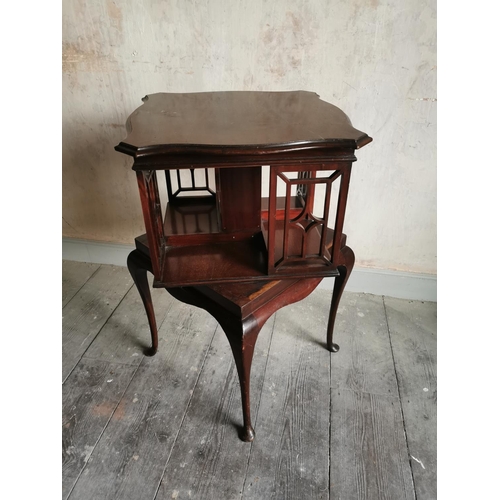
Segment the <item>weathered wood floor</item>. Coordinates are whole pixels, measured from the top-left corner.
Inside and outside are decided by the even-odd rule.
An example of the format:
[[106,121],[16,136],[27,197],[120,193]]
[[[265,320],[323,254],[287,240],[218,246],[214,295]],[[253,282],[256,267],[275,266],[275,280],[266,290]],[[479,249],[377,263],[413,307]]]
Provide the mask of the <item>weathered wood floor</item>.
[[436,304],[345,292],[340,308],[334,337],[342,349],[331,355],[325,348],[327,318],[331,293],[318,289],[308,299],[278,311],[264,326],[257,343],[252,372],[252,409],[256,438],[252,444],[240,442],[236,430],[242,420],[239,386],[229,345],[217,322],[204,311],[178,302],[162,289],[153,291],[160,336],[159,353],[150,359],[141,353],[150,340],[144,308],[126,268],[71,262],[63,262],[63,498],[72,500],[137,499],[259,499],[367,499],[436,499]]

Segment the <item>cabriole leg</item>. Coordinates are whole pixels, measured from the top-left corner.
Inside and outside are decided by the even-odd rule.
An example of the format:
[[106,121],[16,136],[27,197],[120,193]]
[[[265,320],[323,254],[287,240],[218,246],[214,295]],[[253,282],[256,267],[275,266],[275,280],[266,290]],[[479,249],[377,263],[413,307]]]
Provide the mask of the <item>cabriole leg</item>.
[[335,321],[339,303],[344,289],[354,266],[355,258],[353,251],[350,247],[345,246],[340,250],[344,258],[344,262],[338,267],[341,276],[336,277],[334,286],[327,330],[327,347],[330,352],[338,352],[339,348],[338,344],[333,343],[333,333]]
[[146,312],[150,328],[152,341],[151,347],[145,350],[144,354],[148,356],[152,356],[157,352],[158,346],[158,334],[153,305],[147,277],[147,271],[152,272],[151,260],[145,255],[137,250],[133,250],[129,255],[127,261],[127,266],[142,299]]
[[238,374],[241,392],[243,416],[243,427],[240,433],[240,439],[247,442],[253,441],[255,433],[251,423],[250,408],[250,374],[255,344],[261,328],[268,316],[262,317],[260,322],[252,315],[242,320],[201,294],[194,287],[166,288],[171,295],[182,302],[200,307],[206,310],[218,321],[230,343]]
[[252,316],[239,324],[229,325],[222,325],[230,344],[233,354],[238,373],[241,392],[243,415],[243,428],[240,434],[240,439],[246,442],[252,442],[255,436],[255,433],[251,423],[250,406],[250,377],[252,360],[256,341],[261,328]]

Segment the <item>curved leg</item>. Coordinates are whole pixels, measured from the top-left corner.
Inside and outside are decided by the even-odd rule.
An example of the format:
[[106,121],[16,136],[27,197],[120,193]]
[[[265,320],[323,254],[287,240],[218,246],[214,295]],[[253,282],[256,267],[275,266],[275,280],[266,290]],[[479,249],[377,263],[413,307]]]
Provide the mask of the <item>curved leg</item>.
[[250,377],[252,360],[256,341],[261,328],[251,315],[240,324],[233,327],[223,326],[224,331],[229,341],[233,354],[238,373],[241,393],[243,413],[243,428],[240,434],[240,439],[246,442],[252,442],[255,436],[255,433],[251,423],[250,406]]
[[255,433],[251,423],[250,406],[250,374],[255,344],[259,333],[265,321],[271,314],[271,310],[257,317],[250,315],[244,319],[239,318],[229,312],[219,305],[198,292],[194,287],[178,288],[167,288],[168,292],[180,301],[205,309],[219,322],[230,344],[237,369],[241,392],[243,416],[243,427],[239,436],[241,440],[248,442],[254,441]]
[[146,312],[150,328],[152,341],[152,346],[144,351],[144,354],[148,356],[152,356],[157,352],[158,346],[158,335],[157,328],[151,295],[147,278],[147,271],[152,272],[151,262],[149,258],[141,252],[137,250],[133,250],[129,255],[127,261],[127,266],[142,299]]
[[230,343],[238,374],[241,392],[243,415],[243,428],[239,437],[244,441],[249,442],[253,441],[255,434],[251,421],[250,406],[250,381],[251,367],[255,345],[261,329],[272,314],[281,308],[305,298],[317,287],[322,278],[308,278],[294,281],[287,289],[281,291],[275,296],[243,319],[229,311],[221,305],[202,293],[195,287],[188,287],[166,288],[172,296],[181,301],[204,309],[208,312],[218,321]]
[[330,352],[338,352],[339,348],[338,344],[333,343],[333,331],[338,307],[343,291],[351,273],[354,265],[355,259],[354,253],[350,247],[345,246],[341,250],[344,257],[344,261],[338,268],[340,276],[336,277],[329,316],[329,320],[327,330],[327,347]]

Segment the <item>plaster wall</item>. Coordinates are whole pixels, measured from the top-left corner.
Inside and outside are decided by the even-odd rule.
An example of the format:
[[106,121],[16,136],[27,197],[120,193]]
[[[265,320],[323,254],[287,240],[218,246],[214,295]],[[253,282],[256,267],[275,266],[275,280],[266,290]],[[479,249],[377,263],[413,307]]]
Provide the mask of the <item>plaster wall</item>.
[[63,237],[131,244],[134,237],[144,231],[135,176],[131,169],[131,159],[112,149],[126,134],[124,124],[128,115],[139,106],[144,95],[157,92],[190,92],[228,90],[309,90],[346,112],[355,127],[368,133],[375,141],[357,152],[358,162],[354,164],[344,231],[360,266],[425,273],[436,273],[436,10],[435,0],[234,0],[230,2],[222,0],[141,0],[63,0]]

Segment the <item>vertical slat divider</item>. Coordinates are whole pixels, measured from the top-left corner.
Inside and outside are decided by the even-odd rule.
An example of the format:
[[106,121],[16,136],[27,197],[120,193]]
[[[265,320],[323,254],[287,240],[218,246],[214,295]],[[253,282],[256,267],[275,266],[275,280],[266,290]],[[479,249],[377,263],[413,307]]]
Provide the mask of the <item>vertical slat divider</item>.
[[288,247],[290,224],[290,217],[291,191],[291,184],[287,181],[286,186],[285,210],[284,225],[283,250],[283,261],[286,261],[288,257]]
[[332,186],[332,181],[330,180],[326,182],[325,195],[325,199],[323,215],[323,226],[320,243],[319,254],[324,257],[326,256],[326,240],[329,212],[330,203]]
[[276,226],[275,222],[276,214],[277,180],[277,174],[276,167],[270,166],[269,197],[268,227],[268,271],[275,271],[275,232]]
[[340,248],[340,244],[345,214],[351,170],[351,164],[348,164],[338,170],[343,170],[341,177],[341,182],[338,199],[335,224],[334,239],[332,251],[332,263],[336,264],[339,260]]
[[152,264],[155,277],[159,279],[160,273],[164,238],[163,227],[163,223],[161,215],[161,206],[159,196],[156,172],[154,170],[150,171],[141,171],[136,171],[141,202]]
[[[304,215],[307,221],[308,216],[311,212],[310,203],[306,200],[308,200],[308,195],[310,191],[311,185],[307,183],[303,185],[305,189],[305,197],[304,202],[306,206],[305,210]],[[301,255],[302,258],[305,258],[306,254],[307,241],[308,235],[305,230],[302,236]],[[299,177],[305,179],[309,179],[312,171],[305,171],[300,173]]]
[[304,231],[302,239],[301,256],[303,258],[305,258],[306,254],[307,239],[308,235],[306,231]]
[[[307,185],[306,205],[307,204],[306,215],[311,214],[312,215],[314,208],[315,186],[315,184],[311,183]],[[316,179],[316,170],[311,170],[306,173],[306,179]]]
[[215,182],[216,202],[217,215],[218,227],[220,231],[222,228],[222,220],[221,216],[222,208],[222,202],[220,194],[220,183],[221,185],[220,176],[220,168],[215,168],[214,171]]
[[165,170],[166,188],[167,186],[168,201],[172,203],[173,197],[174,199],[173,194],[171,179],[171,171],[169,170]]
[[196,187],[195,183],[195,179],[194,172],[195,169],[191,168],[190,170],[191,178],[192,188],[195,188]]
[[[298,184],[297,189],[297,195],[303,207],[306,203],[307,191],[307,185],[305,184]],[[302,180],[303,179],[307,177],[307,172],[305,171],[299,171],[298,176],[298,178]]]
[[177,176],[178,188],[178,192],[180,191],[182,186],[180,174],[180,170],[178,168],[176,171]]
[[208,172],[208,168],[205,168],[205,181],[207,189],[210,193],[210,188]]

